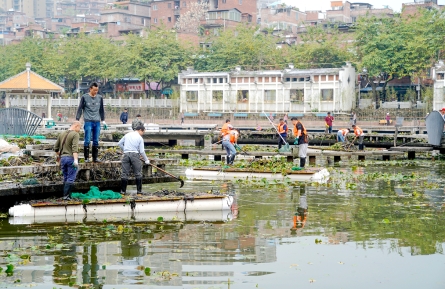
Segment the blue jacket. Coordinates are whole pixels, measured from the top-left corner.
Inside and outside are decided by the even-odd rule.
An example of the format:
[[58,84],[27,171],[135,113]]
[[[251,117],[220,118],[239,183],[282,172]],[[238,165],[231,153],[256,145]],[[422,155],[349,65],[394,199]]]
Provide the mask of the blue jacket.
[[125,124],[128,120],[128,112],[122,112],[120,116],[120,120],[121,122],[125,122]]

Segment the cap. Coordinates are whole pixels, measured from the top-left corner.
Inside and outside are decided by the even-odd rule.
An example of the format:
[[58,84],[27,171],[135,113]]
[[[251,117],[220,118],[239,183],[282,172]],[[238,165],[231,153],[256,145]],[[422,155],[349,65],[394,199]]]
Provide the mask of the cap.
[[445,107],[444,107],[439,111],[445,111]]
[[233,126],[229,124],[228,127],[228,128],[233,129]]

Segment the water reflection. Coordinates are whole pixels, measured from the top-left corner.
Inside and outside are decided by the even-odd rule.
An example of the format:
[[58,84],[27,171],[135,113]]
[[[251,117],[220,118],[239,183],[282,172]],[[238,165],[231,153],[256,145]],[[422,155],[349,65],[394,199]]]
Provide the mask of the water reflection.
[[[231,183],[218,183],[210,182],[186,183],[185,190],[209,190],[214,188],[237,193],[238,199],[230,214],[234,217],[222,217],[221,212],[208,212],[200,219],[196,216],[163,215],[164,221],[156,221],[160,214],[144,219],[131,219],[115,220],[111,218],[82,222],[51,224],[10,225],[4,219],[0,224],[0,267],[10,263],[15,265],[14,276],[0,275],[0,282],[12,286],[34,282],[48,288],[70,285],[92,284],[96,289],[103,285],[109,288],[137,288],[179,286],[186,288],[257,288],[271,288],[280,285],[284,288],[315,286],[335,288],[410,288],[421,286],[428,288],[445,288],[445,278],[442,274],[445,218],[443,203],[443,179],[435,178],[438,188],[429,189],[413,198],[413,192],[429,184],[417,179],[385,180],[362,182],[356,187],[345,185],[341,187],[324,187],[301,185],[295,187],[271,186],[263,188],[240,187]],[[380,172],[381,168],[368,167],[357,171],[356,178],[368,173]],[[396,172],[410,173],[417,168],[390,169]],[[431,171],[430,176],[441,176],[442,170]],[[20,259],[21,255],[31,255],[30,262]],[[21,284],[12,284],[19,278]],[[316,280],[315,284],[309,284],[309,280]],[[171,184],[171,188],[176,188],[178,184]]]

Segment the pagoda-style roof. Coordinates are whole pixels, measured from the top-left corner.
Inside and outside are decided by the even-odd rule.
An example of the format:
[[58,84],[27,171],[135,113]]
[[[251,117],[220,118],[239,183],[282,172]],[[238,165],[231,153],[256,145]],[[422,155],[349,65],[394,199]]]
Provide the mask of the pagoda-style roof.
[[27,62],[26,70],[14,76],[7,79],[0,83],[0,91],[12,92],[19,93],[42,93],[59,92],[63,92],[64,90],[62,87],[30,70],[32,66]]

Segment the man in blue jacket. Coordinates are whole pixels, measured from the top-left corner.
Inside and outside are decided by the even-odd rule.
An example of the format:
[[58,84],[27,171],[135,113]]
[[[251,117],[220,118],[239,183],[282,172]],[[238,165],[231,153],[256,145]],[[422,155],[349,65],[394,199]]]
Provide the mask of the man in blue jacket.
[[98,83],[92,83],[89,89],[89,93],[82,95],[79,105],[76,117],[76,120],[80,120],[82,113],[84,114],[84,130],[85,134],[84,139],[84,154],[85,162],[89,162],[89,145],[92,136],[93,141],[92,150],[92,154],[93,162],[102,162],[98,160],[98,153],[99,139],[101,124],[101,120],[105,126],[105,115],[103,103],[103,98],[98,92]]
[[128,120],[128,114],[127,109],[126,107],[122,113],[121,113],[120,117],[120,121],[124,124],[126,124]]

